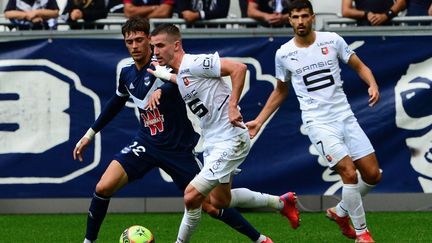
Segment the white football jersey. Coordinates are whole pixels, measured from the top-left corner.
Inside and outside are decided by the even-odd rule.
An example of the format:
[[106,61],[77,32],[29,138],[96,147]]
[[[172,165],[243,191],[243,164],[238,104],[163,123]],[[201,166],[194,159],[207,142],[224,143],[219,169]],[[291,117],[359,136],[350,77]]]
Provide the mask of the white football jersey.
[[248,130],[235,127],[229,122],[228,110],[228,106],[231,93],[231,90],[221,77],[221,65],[220,58],[217,52],[213,54],[205,54],[195,55],[185,54],[180,65],[177,77],[177,83],[183,99],[192,112],[199,118],[203,136],[206,143],[211,142],[224,141]]
[[293,39],[283,45],[277,50],[275,60],[275,66],[276,78],[284,82],[291,81],[302,110],[302,121],[306,125],[312,122],[323,123],[327,123],[336,120],[343,119],[353,114],[343,89],[343,82],[340,76],[339,58],[346,64],[354,52],[350,49],[342,37],[335,33],[329,32],[317,32],[315,42],[307,48],[301,48],[297,47]]

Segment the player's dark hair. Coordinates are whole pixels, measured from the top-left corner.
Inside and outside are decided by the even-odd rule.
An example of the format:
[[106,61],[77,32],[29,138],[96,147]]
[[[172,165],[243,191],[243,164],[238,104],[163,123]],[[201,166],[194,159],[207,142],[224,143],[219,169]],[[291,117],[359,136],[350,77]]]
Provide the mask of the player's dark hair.
[[311,15],[315,14],[314,13],[312,5],[310,1],[308,0],[294,0],[294,1],[290,3],[288,7],[288,12],[290,16],[292,14],[290,13],[294,10],[309,9]]
[[138,32],[143,32],[148,36],[150,32],[150,26],[148,20],[144,18],[136,16],[129,18],[122,26],[122,33],[124,37],[127,33]]
[[151,36],[153,36],[161,34],[168,34],[168,35],[173,37],[177,40],[179,40],[181,39],[181,35],[180,31],[178,27],[172,24],[169,24],[166,23],[158,25],[151,33]]

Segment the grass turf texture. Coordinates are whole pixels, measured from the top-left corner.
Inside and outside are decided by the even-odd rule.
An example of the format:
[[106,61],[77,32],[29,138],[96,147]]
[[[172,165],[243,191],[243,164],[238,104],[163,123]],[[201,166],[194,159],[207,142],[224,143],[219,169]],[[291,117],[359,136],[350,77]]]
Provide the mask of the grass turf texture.
[[[51,242],[76,243],[82,242],[85,233],[86,221],[86,214],[49,214],[45,215],[0,215],[0,242],[31,243]],[[325,213],[301,213],[301,226],[296,230],[291,229],[287,220],[276,213],[270,212],[246,212],[242,214],[259,230],[272,238],[274,242],[284,243],[289,242],[354,242],[343,237],[336,224],[325,217]],[[432,242],[432,212],[368,212],[367,221],[372,234],[376,242],[380,243],[393,242],[398,243],[413,242]],[[153,232],[157,243],[174,243],[182,213],[148,213],[146,214],[107,214],[99,236],[98,243],[106,243],[117,242],[123,230],[131,225],[138,224],[145,226]],[[191,242],[202,243],[209,242],[213,243],[224,242],[250,242],[246,237],[233,230],[221,222],[203,214],[202,220],[192,238]]]

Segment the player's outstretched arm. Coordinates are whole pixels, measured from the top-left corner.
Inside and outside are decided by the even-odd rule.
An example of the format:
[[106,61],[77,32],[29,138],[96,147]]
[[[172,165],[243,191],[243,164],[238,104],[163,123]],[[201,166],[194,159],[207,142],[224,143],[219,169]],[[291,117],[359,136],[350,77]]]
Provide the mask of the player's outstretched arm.
[[73,157],[75,161],[78,158],[81,163],[83,160],[83,153],[84,151],[90,143],[93,138],[95,134],[95,132],[91,127],[86,133],[78,142],[75,147],[73,151]]
[[253,120],[246,123],[246,125],[249,131],[250,138],[254,138],[258,133],[261,127],[267,120],[280,106],[288,94],[288,84],[277,79],[277,84],[275,88],[272,92],[267,101],[264,107],[257,117]]
[[358,74],[363,81],[369,86],[368,90],[369,98],[368,103],[370,107],[373,107],[379,100],[380,99],[379,88],[377,84],[374,76],[372,72],[360,59],[356,54],[353,54],[350,58],[348,62],[348,63]]

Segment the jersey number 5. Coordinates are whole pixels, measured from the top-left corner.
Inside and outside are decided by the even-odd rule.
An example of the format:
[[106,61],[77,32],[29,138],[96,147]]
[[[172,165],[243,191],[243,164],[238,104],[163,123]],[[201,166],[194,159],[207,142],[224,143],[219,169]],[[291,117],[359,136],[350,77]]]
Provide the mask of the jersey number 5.
[[[317,78],[314,78],[316,75],[324,73],[331,73],[331,69],[324,69],[322,70],[316,71],[303,76],[303,80],[307,89],[308,92],[312,92],[321,89],[334,85],[334,79],[332,75],[331,74]],[[307,87],[311,85],[318,83],[320,83],[313,87]]]
[[192,112],[200,118],[201,118],[208,113],[208,109],[207,109],[199,98],[197,98],[193,100],[187,103],[187,104]]

